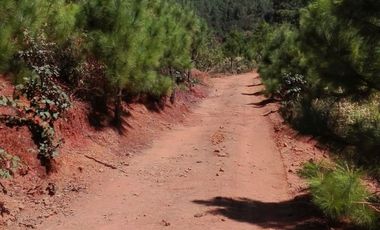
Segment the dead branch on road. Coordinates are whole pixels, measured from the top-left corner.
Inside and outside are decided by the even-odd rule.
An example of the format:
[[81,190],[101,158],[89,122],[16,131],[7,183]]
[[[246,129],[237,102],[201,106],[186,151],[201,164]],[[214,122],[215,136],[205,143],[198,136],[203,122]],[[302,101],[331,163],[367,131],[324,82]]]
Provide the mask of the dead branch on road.
[[87,158],[96,162],[97,163],[102,165],[108,168],[110,168],[114,170],[119,170],[124,173],[126,173],[125,171],[113,165],[99,160],[93,157],[87,155],[83,155]]

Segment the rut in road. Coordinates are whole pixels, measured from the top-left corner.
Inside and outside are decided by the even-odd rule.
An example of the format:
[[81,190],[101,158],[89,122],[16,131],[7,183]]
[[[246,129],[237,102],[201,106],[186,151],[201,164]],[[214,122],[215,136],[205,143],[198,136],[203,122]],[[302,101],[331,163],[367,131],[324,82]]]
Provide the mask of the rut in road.
[[295,229],[308,218],[302,215],[302,206],[293,201],[289,192],[281,156],[273,139],[273,128],[262,114],[267,111],[262,108],[256,108],[251,104],[264,99],[254,93],[260,91],[262,86],[249,87],[257,77],[257,73],[212,79],[212,94],[196,107],[185,124],[163,133],[154,142],[152,147],[133,158],[128,169],[128,176],[116,172],[89,194],[77,200],[72,208],[73,213],[67,216],[58,215],[46,221],[39,229],[186,229]]

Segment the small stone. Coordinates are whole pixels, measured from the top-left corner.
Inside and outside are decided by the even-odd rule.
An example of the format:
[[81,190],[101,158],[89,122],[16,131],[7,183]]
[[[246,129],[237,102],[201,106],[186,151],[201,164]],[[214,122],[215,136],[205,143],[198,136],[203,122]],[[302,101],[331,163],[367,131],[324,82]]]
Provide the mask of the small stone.
[[166,227],[170,226],[171,225],[168,221],[164,220],[162,220],[162,224]]
[[121,162],[121,165],[128,166],[130,166],[130,164],[126,162]]
[[45,189],[48,193],[49,196],[54,196],[57,192],[57,186],[53,183],[49,183],[46,189]]
[[204,216],[204,214],[200,213],[196,214],[193,216],[196,218],[200,218]]
[[220,168],[219,172],[225,172],[223,168]]
[[224,153],[221,153],[217,154],[217,157],[224,158],[224,157],[228,157],[228,155]]
[[202,161],[198,161],[195,163],[199,164],[203,162]]

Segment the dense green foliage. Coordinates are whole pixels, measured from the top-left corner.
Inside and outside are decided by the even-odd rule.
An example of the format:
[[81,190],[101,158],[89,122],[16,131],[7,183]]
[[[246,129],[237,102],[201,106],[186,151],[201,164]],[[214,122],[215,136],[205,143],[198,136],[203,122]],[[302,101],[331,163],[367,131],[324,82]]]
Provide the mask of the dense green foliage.
[[237,1],[227,0],[176,0],[185,5],[192,6],[202,18],[204,18],[210,27],[214,29],[218,37],[222,38],[226,38],[230,32],[236,30],[246,32],[253,32],[265,22],[273,24],[289,23],[294,25],[298,24],[300,13],[299,9],[308,5],[312,0],[241,0]]
[[[339,157],[362,166],[375,178],[380,178],[380,157],[377,150],[380,145],[380,108],[379,104],[380,56],[380,2],[373,0],[356,1],[352,0],[315,0],[306,5],[307,1],[294,1],[300,4],[286,6],[285,2],[278,5],[289,10],[281,10],[266,24],[261,27],[256,33],[264,38],[255,45],[259,62],[259,70],[268,95],[282,99],[282,113],[286,119],[300,131],[317,135],[327,140],[333,150]],[[311,190],[316,204],[332,218],[341,218],[348,217],[354,222],[360,225],[372,226],[376,218],[369,208],[356,203],[366,201],[368,194],[359,181],[359,175],[354,171],[340,167],[330,170],[314,167],[316,174],[310,178]],[[283,13],[289,13],[287,17]]]
[[[320,0],[311,4],[302,11],[299,27],[285,24],[270,30],[267,34],[267,41],[263,50],[263,77],[269,79],[277,78],[285,71],[297,72],[303,74],[307,74],[309,82],[316,87],[323,88],[327,91],[336,92],[338,88],[345,93],[351,94],[375,89],[379,90],[378,76],[379,68],[379,25],[376,24],[379,19],[378,15],[370,12],[380,12],[379,4],[375,1],[363,1],[359,4],[352,1],[342,1]],[[350,10],[358,15],[360,8],[365,15],[369,9],[370,13],[364,17],[351,17]],[[280,71],[269,73],[265,71]],[[280,86],[274,84],[274,89]],[[268,70],[271,66],[275,70]]]
[[331,90],[341,87],[344,92],[351,93],[366,90],[375,89],[380,90],[380,80],[379,76],[380,66],[380,29],[379,20],[380,2],[371,0],[358,1],[335,1],[321,0],[314,3],[304,10],[302,16],[300,23],[300,31],[302,46],[309,75],[322,80],[321,84],[330,86]]
[[378,217],[370,203],[370,194],[366,189],[361,179],[361,174],[357,171],[345,165],[345,166],[338,165],[333,167],[327,167],[321,164],[307,163],[301,173],[301,175],[307,179],[310,185],[311,192],[313,196],[313,201],[322,209],[325,214],[334,219],[348,218],[355,224],[375,229],[378,224]]
[[64,0],[53,1],[39,0],[31,2],[26,0],[14,1],[6,0],[0,2],[0,12],[2,16],[2,20],[0,22],[1,31],[0,32],[0,72],[11,71],[10,69],[15,60],[15,56],[20,49],[23,49],[23,31],[28,30],[32,35],[36,36],[43,27],[49,35],[49,39],[53,39],[56,43],[61,44],[69,39],[75,33],[76,15],[79,9],[78,4],[70,3]]
[[284,23],[288,23],[296,25],[298,24],[300,15],[300,9],[308,5],[312,0],[272,0],[272,9],[268,22],[273,23],[277,23],[281,24]]
[[224,72],[241,72],[248,71],[254,68],[256,63],[261,57],[260,52],[263,49],[259,46],[264,43],[264,31],[268,23],[272,24],[289,23],[297,25],[300,13],[299,9],[307,5],[310,0],[256,0],[252,1],[244,0],[237,1],[225,0],[176,0],[181,3],[193,7],[197,12],[213,30],[218,41],[223,49],[223,53],[218,70]]
[[262,21],[264,20],[265,16],[270,14],[272,10],[272,2],[269,0],[241,0],[237,1],[229,0],[177,0],[177,1],[194,7],[200,16],[205,19],[209,26],[214,29],[219,37],[224,37],[232,31],[235,30],[251,31]]
[[281,24],[265,30],[266,39],[260,50],[261,58],[260,72],[269,94],[284,96],[282,89],[292,87],[285,84],[290,75],[294,81],[295,76],[301,77],[303,84],[295,87],[299,90],[299,97],[285,100],[284,114],[290,120],[301,130],[334,137],[338,141],[356,146],[360,157],[354,157],[362,163],[370,162],[375,163],[379,157],[374,154],[380,142],[378,129],[380,121],[380,111],[377,105],[379,90],[379,68],[380,58],[379,20],[380,4],[376,1],[362,1],[358,2],[346,0],[342,1],[319,0],[300,10],[301,14],[299,25]]

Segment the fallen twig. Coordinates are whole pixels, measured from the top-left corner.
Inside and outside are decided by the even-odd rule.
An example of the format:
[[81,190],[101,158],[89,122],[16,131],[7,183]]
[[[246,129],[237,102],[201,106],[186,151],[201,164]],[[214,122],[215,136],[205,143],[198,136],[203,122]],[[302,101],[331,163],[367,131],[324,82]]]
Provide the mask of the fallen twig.
[[126,173],[125,171],[113,165],[99,160],[93,157],[87,155],[83,155],[87,158],[96,162],[97,163],[98,163],[106,167],[110,168],[114,170],[119,170],[124,173]]
[[118,169],[117,167],[108,163],[106,163],[95,158],[87,155],[84,155],[85,157],[94,161],[98,163],[103,165],[104,166],[115,170]]
[[376,204],[369,202],[355,202],[356,204],[360,204],[369,205],[367,206],[373,209],[373,210],[379,213],[380,213],[380,207],[377,207],[377,205],[380,205],[380,204]]

